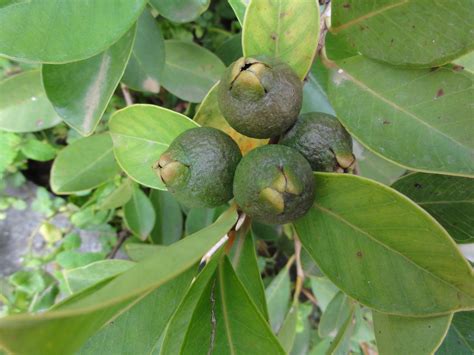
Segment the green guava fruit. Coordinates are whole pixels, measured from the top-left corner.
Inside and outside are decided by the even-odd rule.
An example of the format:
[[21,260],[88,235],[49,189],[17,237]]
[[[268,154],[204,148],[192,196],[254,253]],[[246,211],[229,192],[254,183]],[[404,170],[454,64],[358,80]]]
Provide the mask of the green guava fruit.
[[216,207],[232,199],[232,189],[234,172],[242,156],[238,145],[226,134],[218,129],[206,127],[200,127],[187,130],[178,136],[161,156],[155,166],[156,172],[171,193],[184,205],[188,207]]
[[304,215],[312,206],[314,198],[314,182],[313,173],[309,164],[303,156],[293,149],[282,145],[266,145],[253,150],[243,157],[236,170],[233,187],[235,200],[242,210],[248,215],[258,221],[269,224],[284,224],[292,221]]
[[355,162],[355,158],[352,152],[352,140],[350,135],[335,117],[331,115],[323,113],[312,112],[300,115],[294,126],[281,137],[279,144],[285,145],[297,150],[308,160],[311,166],[314,171],[329,172],[342,172],[352,168]]
[[274,59],[263,57],[255,58],[240,58],[229,66],[222,76],[218,89],[218,103],[221,112],[229,124],[240,133],[252,138],[268,138],[282,134],[295,123],[302,105],[302,83],[291,67]]

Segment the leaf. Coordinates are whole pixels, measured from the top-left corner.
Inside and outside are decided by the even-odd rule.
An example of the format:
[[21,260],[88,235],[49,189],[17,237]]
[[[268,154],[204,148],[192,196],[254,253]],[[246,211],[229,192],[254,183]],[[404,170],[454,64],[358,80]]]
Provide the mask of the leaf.
[[176,136],[188,129],[196,127],[198,125],[185,116],[173,111],[157,106],[140,104],[129,106],[114,113],[109,121],[109,125],[113,141],[115,155],[118,163],[128,176],[139,183],[145,186],[157,189],[165,190],[165,187],[161,180],[156,175],[152,167]]
[[155,222],[155,211],[151,202],[144,192],[137,186],[134,186],[131,198],[124,207],[124,217],[126,224],[133,234],[143,241],[146,239],[153,229]]
[[[9,5],[0,7],[0,23],[2,23],[2,30],[0,34],[0,54],[21,61],[31,61],[49,63],[62,63],[76,61],[91,57],[103,51],[117,41],[131,28],[146,4],[146,0],[118,0],[113,2],[113,12],[108,1],[81,1],[77,2],[49,0],[37,0],[25,1],[19,0]],[[24,22],[28,18],[28,26],[22,26],[21,36],[18,36],[18,25]]]
[[474,151],[474,143],[469,127],[472,122],[472,111],[469,105],[473,94],[473,74],[450,67],[444,67],[434,70],[426,69],[412,70],[393,67],[382,64],[358,56],[337,62],[340,69],[332,71],[329,87],[329,96],[339,119],[349,132],[363,144],[375,153],[408,169],[467,176],[474,175],[474,166],[471,161]]
[[150,354],[164,331],[169,320],[182,298],[182,291],[188,287],[195,272],[192,267],[183,274],[150,293],[139,302],[112,322],[111,322],[86,342],[79,353],[82,355],[89,354]]
[[444,64],[457,57],[474,49],[474,43],[472,39],[474,8],[472,1],[451,1],[447,7],[445,3],[428,0],[392,0],[360,3],[354,0],[336,0],[332,2],[331,32],[343,38],[347,43],[365,56],[396,65],[406,65],[432,67]]
[[113,178],[118,173],[119,169],[115,161],[112,150],[112,141],[109,134],[101,134],[80,139],[69,145],[59,152],[53,164],[51,172],[50,182],[52,190],[58,194],[66,194],[94,188]]
[[363,146],[358,141],[353,140],[353,150],[358,166],[360,175],[382,183],[388,185],[390,185],[406,172],[406,169],[394,164],[391,162],[372,152]]
[[43,83],[46,93],[56,111],[66,123],[85,136],[92,134],[96,128],[123,74],[131,52],[135,36],[135,26],[126,33],[120,40],[103,52],[93,57],[84,60],[66,64],[52,65],[45,64],[42,69]]
[[454,64],[460,66],[465,70],[469,72],[474,74],[474,51],[471,51],[471,52],[453,61]]
[[302,80],[309,71],[316,52],[319,34],[319,6],[314,0],[287,1],[283,0],[252,0],[248,6],[244,22],[242,35],[243,51],[246,57],[265,55],[277,58],[291,66]]
[[20,151],[21,141],[22,140],[20,136],[16,134],[8,132],[0,132],[0,150],[3,154],[0,154],[0,179],[5,171],[14,161],[17,156],[19,151]]
[[270,322],[273,331],[277,333],[281,327],[283,323],[289,307],[291,289],[289,273],[289,264],[286,267],[282,269],[266,288],[265,292]]
[[43,130],[54,126],[61,122],[61,118],[56,113],[46,97],[41,81],[41,74],[39,70],[33,70],[15,75],[0,82],[0,129],[13,132],[33,132]]
[[471,355],[474,351],[474,312],[463,312],[455,313],[446,337],[444,341],[436,353],[438,355],[448,355],[452,354],[461,355]]
[[204,228],[213,223],[213,222],[219,215],[219,211],[215,208],[193,208],[188,211],[186,218],[185,225],[185,235],[192,234]]
[[379,352],[387,355],[406,354],[414,354],[425,355],[433,354],[444,338],[452,318],[452,314],[428,318],[412,318],[389,315],[373,311],[374,327],[377,345]]
[[130,259],[134,261],[140,261],[145,259],[153,255],[158,251],[163,250],[167,246],[160,245],[156,245],[141,243],[125,243],[125,250]]
[[328,306],[335,296],[339,291],[337,287],[330,281],[325,277],[310,277],[311,284],[311,288],[318,302],[318,307],[322,310],[324,313]]
[[349,353],[350,345],[350,339],[353,333],[355,326],[353,322],[354,307],[352,307],[351,312],[345,322],[340,329],[335,338],[331,343],[329,348],[326,353],[327,354],[341,355],[345,355]]
[[48,161],[54,159],[56,155],[57,151],[52,145],[47,142],[34,139],[29,139],[21,145],[21,152],[29,159],[40,161]]
[[[283,350],[271,331],[263,317],[258,311],[239,280],[227,258],[221,258],[217,272],[205,285],[199,297],[196,297],[194,309],[188,309],[188,322],[183,318],[180,324],[189,326],[179,328],[175,327],[175,336],[179,339],[168,338],[168,332],[163,344],[161,354],[198,354],[205,353],[228,354],[284,354]],[[175,344],[172,349],[168,344]]]
[[[148,293],[156,289],[186,271],[198,262],[204,253],[208,251],[235,223],[238,217],[234,208],[226,213],[213,225],[168,247],[158,251],[152,256],[142,261],[129,270],[93,292],[86,292],[79,297],[74,295],[71,301],[63,302],[52,311],[43,313],[39,315],[20,315],[0,318],[0,346],[13,353],[38,353],[57,354],[72,353],[78,349],[88,338],[120,312],[124,311]],[[45,341],[45,339],[54,339],[54,341]]]
[[163,35],[155,19],[146,8],[139,18],[137,24],[137,29],[136,36],[132,52],[128,63],[121,81],[134,90],[155,93],[160,92],[160,80],[165,61],[165,51]]
[[474,308],[474,279],[472,270],[446,232],[432,217],[411,201],[391,188],[367,179],[351,175],[316,173],[315,178],[316,194],[314,206],[306,215],[294,223],[303,245],[329,279],[344,292],[362,304],[385,313],[410,316],[424,316],[445,314],[457,310]]
[[[230,259],[236,274],[258,310],[266,320],[268,318],[268,313],[264,288],[258,265],[254,239],[252,233],[245,234],[237,232],[236,238]],[[246,230],[243,226],[241,230]]]
[[201,102],[211,88],[220,78],[225,68],[224,64],[216,55],[205,48],[191,42],[175,40],[167,40],[165,43],[166,61],[161,80],[162,85],[170,92],[181,99],[192,102]]
[[297,302],[293,302],[278,333],[278,338],[280,342],[286,353],[289,353],[292,349],[295,341],[296,335],[298,317],[298,313],[299,303]]
[[250,0],[228,0],[228,2],[232,8],[240,24],[243,25],[244,21],[244,17],[246,12],[247,7],[250,2]]
[[334,110],[329,102],[327,91],[328,69],[324,67],[319,59],[316,59],[309,72],[305,80],[303,88],[303,101],[301,113],[316,112],[323,112],[331,115],[335,115]]
[[183,234],[183,214],[180,206],[176,199],[172,195],[172,194],[166,191],[152,190],[150,197],[155,212],[156,220],[155,225],[151,233],[151,238],[154,243],[162,245],[169,245],[179,240]]
[[102,210],[113,209],[120,207],[124,205],[131,199],[133,191],[133,186],[132,182],[128,179],[126,179],[114,190],[102,200],[97,204],[97,208]]
[[323,338],[329,336],[334,332],[335,335],[342,327],[349,316],[351,315],[353,306],[347,296],[343,293],[339,291],[335,296],[329,303],[320,320],[318,331],[319,335]]
[[198,18],[209,6],[211,0],[175,0],[171,1],[155,0],[150,0],[150,4],[163,16],[168,19],[174,22],[181,23],[189,22],[194,20]]
[[474,179],[459,177],[419,173],[414,173],[405,176],[396,181],[392,187],[407,196],[423,208],[442,224],[457,243],[470,243],[474,242]]
[[230,38],[225,41],[216,49],[215,54],[224,62],[225,66],[229,66],[233,62],[243,56],[242,45],[242,37],[241,33],[240,33],[230,37]]
[[112,278],[126,271],[132,267],[135,263],[125,260],[102,260],[81,267],[67,270],[63,270],[63,274],[69,289],[72,293],[76,293],[104,280]]
[[194,117],[194,121],[200,125],[219,129],[228,134],[239,146],[243,154],[244,154],[256,147],[267,143],[268,139],[257,139],[248,137],[241,134],[231,127],[223,116],[218,106],[217,97],[218,88],[216,83],[211,89],[206,96],[199,107]]

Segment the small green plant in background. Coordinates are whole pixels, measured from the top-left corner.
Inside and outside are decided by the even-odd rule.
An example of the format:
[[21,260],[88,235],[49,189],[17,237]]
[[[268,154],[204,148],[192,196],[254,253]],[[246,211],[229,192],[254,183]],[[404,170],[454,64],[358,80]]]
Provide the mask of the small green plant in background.
[[[474,241],[473,49],[474,0],[437,1],[273,0],[186,1],[132,0],[64,2],[60,1],[6,1],[0,5],[0,48],[2,76],[0,83],[0,218],[8,218],[8,208],[35,210],[42,217],[31,235],[21,270],[1,280],[0,352],[20,354],[189,354],[471,354],[474,350],[474,279],[472,267],[458,248]],[[39,184],[31,206],[9,192],[29,180]],[[96,249],[84,251],[84,231],[95,232]],[[33,179],[42,170],[46,179]]]

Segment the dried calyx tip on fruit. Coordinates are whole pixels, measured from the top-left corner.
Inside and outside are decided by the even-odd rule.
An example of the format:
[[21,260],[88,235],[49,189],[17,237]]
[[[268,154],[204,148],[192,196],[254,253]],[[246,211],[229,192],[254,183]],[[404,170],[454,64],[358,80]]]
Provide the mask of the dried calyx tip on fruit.
[[161,179],[165,185],[169,186],[173,185],[177,178],[182,177],[186,174],[189,169],[189,167],[185,165],[178,161],[172,159],[170,154],[163,154],[155,165],[154,167],[158,175]]

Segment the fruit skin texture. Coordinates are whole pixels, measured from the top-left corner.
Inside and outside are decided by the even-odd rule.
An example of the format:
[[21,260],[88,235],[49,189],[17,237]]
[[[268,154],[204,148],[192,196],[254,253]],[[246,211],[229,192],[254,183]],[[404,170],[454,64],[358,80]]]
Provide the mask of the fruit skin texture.
[[352,150],[352,140],[349,134],[335,117],[329,114],[312,112],[300,115],[294,126],[281,137],[279,144],[286,145],[299,151],[309,162],[314,171],[331,172],[338,171],[342,171],[352,166],[355,160]]
[[314,199],[314,180],[313,173],[309,164],[303,156],[293,149],[285,146],[277,145],[266,145],[253,150],[244,157],[237,167],[234,180],[234,194],[236,202],[246,214],[258,221],[270,224],[284,224],[292,221],[304,215],[312,206]]
[[238,145],[226,134],[220,130],[208,127],[200,127],[188,130],[179,135],[162,155],[156,167],[158,174],[162,179],[170,192],[184,205],[188,207],[218,207],[232,198],[232,184],[235,170],[242,156]]
[[257,57],[255,58],[241,58],[230,65],[224,73],[219,84],[218,93],[219,108],[229,124],[240,133],[253,138],[269,138],[281,134],[294,124],[296,120],[302,105],[302,84],[295,72],[288,65],[266,57]]

